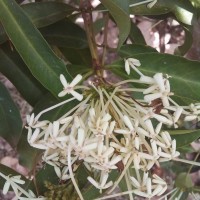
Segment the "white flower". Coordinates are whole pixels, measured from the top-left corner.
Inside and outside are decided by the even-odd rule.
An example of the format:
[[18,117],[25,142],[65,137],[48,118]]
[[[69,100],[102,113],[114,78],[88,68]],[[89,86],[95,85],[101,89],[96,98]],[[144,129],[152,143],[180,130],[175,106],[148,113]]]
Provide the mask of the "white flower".
[[89,182],[97,188],[100,189],[100,193],[102,193],[102,190],[105,189],[106,189],[112,186],[114,184],[112,183],[114,182],[110,181],[107,183],[106,184],[108,177],[108,173],[106,173],[102,172],[101,174],[100,181],[98,182],[96,181],[91,177],[90,176],[87,178]]
[[140,66],[141,64],[139,60],[132,58],[127,58],[129,59],[125,59],[125,70],[129,76],[130,74],[130,67],[134,69],[138,74],[142,76],[143,74],[134,66]]
[[82,76],[79,74],[76,76],[70,84],[68,83],[63,74],[60,75],[60,80],[64,88],[63,87],[63,91],[62,91],[57,95],[60,97],[62,97],[66,95],[66,94],[70,94],[76,98],[77,100],[81,101],[83,99],[83,95],[80,94],[75,91],[74,90],[75,85],[82,79]]

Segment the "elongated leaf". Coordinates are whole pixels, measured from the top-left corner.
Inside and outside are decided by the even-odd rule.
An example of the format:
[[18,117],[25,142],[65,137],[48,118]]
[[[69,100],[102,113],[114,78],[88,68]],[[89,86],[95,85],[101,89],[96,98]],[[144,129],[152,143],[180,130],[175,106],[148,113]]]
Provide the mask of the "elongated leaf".
[[184,134],[172,135],[171,137],[174,139],[176,139],[177,147],[177,149],[182,148],[185,146],[186,146],[192,143],[192,142],[197,140],[200,136],[200,131],[198,130],[193,130],[193,132],[188,133]]
[[40,28],[54,23],[64,18],[69,15],[74,11],[76,10],[75,8],[65,3],[57,2],[40,2],[38,3],[31,3],[25,4],[21,6],[24,10],[25,12],[34,24],[36,27]]
[[135,55],[133,54],[138,54],[142,53],[140,54],[155,52],[155,53],[157,52],[156,49],[155,49],[151,47],[146,45],[134,44],[131,44],[127,45],[123,45],[118,52],[120,56],[124,58],[125,57],[129,57]]
[[130,23],[129,12],[129,1],[127,0],[122,0],[124,1],[118,0],[101,0],[102,4],[106,7],[114,19],[119,29],[119,37],[118,48],[120,48],[123,43],[127,38],[129,34],[131,25]]
[[2,0],[0,3],[0,19],[6,31],[17,50],[32,73],[50,92],[56,96],[62,90],[62,86],[59,79],[59,74],[64,74],[69,81],[71,78],[67,72],[65,66],[62,61],[57,58],[48,45],[39,32],[30,21],[28,17],[24,13],[22,9],[18,6],[16,2],[12,0],[8,1],[6,0]]
[[0,50],[0,72],[4,74],[15,86],[28,103],[32,105],[32,106],[36,104],[36,103],[46,91],[46,90],[31,74],[27,67],[22,60],[15,50],[12,51],[7,45],[3,45],[1,49]]
[[[150,53],[144,53],[146,54],[141,54],[130,56],[128,57],[133,57],[140,60],[141,64],[140,69],[144,75],[148,75],[152,76],[156,73],[161,72],[170,76],[171,76],[170,80],[171,86],[171,91],[174,92],[174,96],[171,97],[178,102],[177,103],[188,105],[188,103],[195,102],[200,102],[200,93],[197,91],[200,91],[200,83],[199,79],[200,69],[200,63],[196,61],[191,61],[181,57],[166,54]],[[134,70],[131,71],[131,75],[129,76],[125,73],[124,66],[124,61],[119,61],[106,67],[118,75],[126,79],[130,79],[132,77],[136,77],[136,74]]]
[[68,20],[63,20],[44,28],[41,28],[40,30],[43,35],[47,40],[49,43],[60,47],[73,48],[78,49],[85,48],[88,46],[87,39],[85,32],[82,28]]
[[129,37],[132,42],[133,43],[137,44],[141,44],[146,45],[146,42],[144,37],[142,33],[135,23],[134,24],[131,20],[131,27],[129,35]]
[[[76,9],[64,3],[54,2],[41,2],[39,3],[32,3],[24,4],[21,6],[32,22],[38,28],[44,27],[54,23],[64,18],[73,12]],[[0,44],[6,41],[8,38],[2,25],[0,23]]]
[[[136,6],[131,6],[130,13],[137,15],[158,15],[165,14],[171,12],[176,16],[177,20],[185,24],[190,25],[192,24],[197,20],[196,11],[195,9],[189,1],[171,0],[159,0],[152,8],[148,8],[147,5],[148,4],[143,4]],[[130,0],[130,5],[132,5],[136,3],[141,3],[141,0]]]
[[21,133],[22,127],[22,122],[20,114],[18,108],[17,108],[4,85],[0,83],[0,136],[2,137],[14,147],[17,143],[19,139]]

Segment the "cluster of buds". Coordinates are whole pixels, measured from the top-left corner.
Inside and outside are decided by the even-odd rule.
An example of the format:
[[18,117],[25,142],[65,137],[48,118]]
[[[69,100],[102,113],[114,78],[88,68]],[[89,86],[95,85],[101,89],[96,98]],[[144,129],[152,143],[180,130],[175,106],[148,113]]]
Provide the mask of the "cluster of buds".
[[[27,117],[28,141],[30,145],[36,148],[44,150],[43,157],[44,162],[54,167],[56,173],[60,180],[64,181],[71,180],[80,198],[84,199],[74,177],[77,169],[80,165],[84,165],[93,175],[86,178],[91,184],[102,192],[102,190],[107,189],[109,194],[116,188],[123,178],[126,182],[130,195],[130,199],[133,199],[132,193],[141,197],[150,198],[161,195],[167,190],[167,184],[162,178],[155,174],[151,174],[151,170],[154,165],[159,166],[161,162],[165,162],[178,159],[179,153],[176,149],[176,142],[167,131],[162,131],[162,126],[179,128],[178,122],[181,116],[184,116],[186,121],[192,120],[198,118],[200,105],[195,105],[181,107],[170,98],[173,94],[170,90],[169,76],[157,73],[152,77],[144,75],[136,68],[141,64],[138,60],[131,58],[125,60],[125,70],[129,75],[131,67],[135,72],[139,74],[139,79],[131,79],[115,83],[102,82],[97,84],[89,81],[89,86],[77,86],[78,82],[82,80],[82,75],[77,75],[73,81],[69,84],[63,75],[59,76],[64,89],[59,93],[59,97],[71,94],[73,97],[43,111],[36,116],[32,115]],[[40,121],[40,117],[43,113],[74,100],[78,100],[81,102],[55,121],[51,122],[47,120]],[[115,182],[109,180],[109,176],[112,170],[119,170],[119,176]],[[75,89],[82,89],[82,94],[75,91]],[[135,85],[139,86],[137,89]]]

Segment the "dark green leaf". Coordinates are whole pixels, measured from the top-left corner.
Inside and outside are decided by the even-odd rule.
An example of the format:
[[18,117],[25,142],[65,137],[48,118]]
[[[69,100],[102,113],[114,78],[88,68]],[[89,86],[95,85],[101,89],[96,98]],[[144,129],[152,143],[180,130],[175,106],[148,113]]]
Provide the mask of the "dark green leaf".
[[41,97],[46,91],[44,87],[35,79],[27,68],[23,61],[17,53],[15,49],[11,51],[10,47],[5,44],[1,47],[0,52],[0,72],[4,74],[15,86],[28,103],[32,105],[33,106]]
[[133,54],[138,54],[142,53],[140,54],[157,52],[156,49],[155,49],[151,47],[146,45],[134,44],[130,44],[128,45],[124,45],[120,48],[119,52],[118,52],[120,56],[124,58],[125,57],[129,57],[135,55]]
[[[91,67],[92,65],[92,59],[89,48],[80,49],[68,48],[60,48],[60,49],[62,53],[65,57],[71,64],[80,65],[87,65],[85,66]],[[81,69],[81,66],[80,67]]]
[[14,0],[6,1],[8,0],[2,0],[0,3],[0,19],[6,31],[9,36],[15,47],[34,76],[52,93],[56,96],[62,89],[62,84],[60,83],[59,76],[60,74],[64,74],[70,82],[71,78],[67,72],[64,63],[59,59],[55,55],[48,45],[39,32],[30,21],[29,19],[23,11],[17,4]]
[[[185,146],[186,146],[192,143],[192,142],[197,140],[200,136],[200,131],[198,130],[193,130],[193,132],[188,131],[188,133],[182,134],[172,135],[170,136],[174,139],[176,139],[177,147],[177,149],[182,148]],[[169,132],[170,134],[170,131]]]
[[76,10],[76,9],[69,5],[65,3],[57,2],[41,2],[37,3],[31,3],[25,4],[21,6],[24,10],[25,12],[34,24],[36,27],[40,28],[54,23],[64,18],[69,15],[74,11]]
[[93,25],[94,34],[96,35],[97,34],[101,31],[105,24],[105,19],[103,18],[99,18],[101,19],[96,20]]
[[[138,15],[158,15],[165,14],[171,12],[176,16],[177,20],[185,24],[190,25],[194,23],[197,19],[196,15],[196,11],[195,9],[189,1],[171,0],[158,0],[156,4],[151,8],[149,8],[148,9],[147,4],[143,4],[136,6],[131,6],[130,12],[133,14]],[[130,0],[130,5],[141,2],[140,0]]]
[[129,37],[132,42],[132,43],[137,44],[141,44],[146,45],[146,42],[144,37],[142,33],[136,24],[131,21],[131,27],[129,35]]
[[82,28],[68,20],[64,20],[60,21],[47,27],[39,29],[45,38],[49,43],[60,47],[73,48],[79,49],[88,47],[87,38],[85,32]]
[[0,83],[0,136],[2,137],[14,147],[17,143],[19,139],[21,133],[22,127],[22,122],[20,114],[18,109],[14,103],[10,95],[3,84]]
[[119,37],[118,48],[120,48],[123,43],[127,38],[129,34],[131,25],[130,23],[129,12],[129,0],[122,0],[124,1],[118,0],[101,0],[102,4],[106,7],[114,19],[119,29]]
[[[141,63],[140,69],[144,75],[148,75],[153,76],[156,72],[161,72],[170,76],[171,76],[170,80],[171,86],[171,91],[174,92],[174,96],[171,97],[180,104],[187,105],[192,102],[200,102],[200,93],[198,92],[200,89],[200,83],[199,79],[200,69],[200,63],[196,61],[191,61],[181,57],[166,54],[150,53],[134,55],[132,56],[140,61]],[[123,60],[114,63],[106,67],[118,75],[126,79],[137,76],[133,69],[129,77],[125,72],[124,67],[124,61]]]

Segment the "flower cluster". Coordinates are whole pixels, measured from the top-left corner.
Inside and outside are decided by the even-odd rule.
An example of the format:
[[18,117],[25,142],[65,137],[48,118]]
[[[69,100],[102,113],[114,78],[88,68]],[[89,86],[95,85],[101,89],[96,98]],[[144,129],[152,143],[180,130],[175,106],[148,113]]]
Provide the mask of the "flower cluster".
[[[140,72],[136,66],[140,66],[140,61],[130,58],[125,61],[125,70],[130,75],[130,67],[139,75],[139,79],[132,79],[113,84],[101,83],[97,84],[90,82],[89,86],[74,86],[81,80],[82,76],[78,74],[73,81],[69,84],[63,75],[59,77],[64,88],[59,94],[60,98],[70,93],[73,97],[43,111],[36,116],[32,115],[27,117],[28,141],[30,145],[36,148],[44,150],[43,157],[43,161],[48,164],[53,166],[58,177],[64,181],[71,179],[78,194],[81,200],[83,198],[74,177],[77,169],[82,164],[94,175],[87,178],[90,183],[101,191],[109,188],[108,193],[111,193],[123,178],[126,182],[128,190],[135,194],[146,198],[150,198],[161,195],[167,190],[167,183],[160,177],[155,174],[151,174],[151,170],[154,165],[159,166],[161,162],[165,162],[178,159],[179,153],[176,149],[176,142],[167,131],[162,131],[162,126],[178,128],[180,116],[184,116],[186,121],[192,120],[198,118],[200,105],[193,104],[190,106],[181,107],[173,101],[171,97],[173,94],[170,90],[169,76],[161,73],[157,73],[152,77],[144,75]],[[69,110],[61,117],[53,122],[46,120],[40,122],[40,117],[43,113],[76,99],[80,101],[76,106]],[[112,170],[119,170],[119,176],[115,182],[109,180],[109,176]],[[84,94],[80,94],[74,90],[82,88]],[[130,194],[130,199],[133,199],[132,194]],[[133,83],[137,83],[138,89]]]

